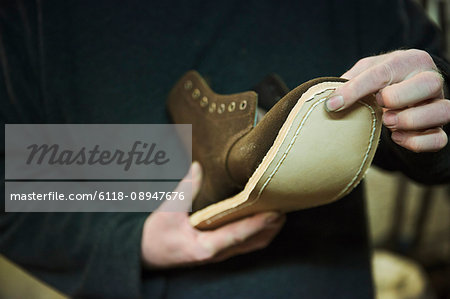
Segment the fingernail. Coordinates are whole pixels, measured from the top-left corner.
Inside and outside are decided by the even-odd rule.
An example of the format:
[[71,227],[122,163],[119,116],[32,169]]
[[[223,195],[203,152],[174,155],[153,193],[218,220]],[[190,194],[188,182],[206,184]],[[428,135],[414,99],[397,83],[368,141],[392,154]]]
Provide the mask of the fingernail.
[[275,222],[280,216],[280,213],[274,212],[271,212],[267,213],[267,214],[265,218],[265,223],[268,224]]
[[325,107],[328,112],[332,112],[337,111],[343,107],[344,105],[344,100],[342,96],[338,95],[337,96],[333,96],[326,101],[325,106]]
[[383,121],[385,125],[385,126],[390,127],[394,127],[398,122],[398,117],[396,113],[390,112],[385,112],[383,115]]
[[380,92],[376,93],[376,100],[379,106],[384,107],[384,104],[383,99]]
[[404,134],[400,132],[396,131],[392,133],[391,137],[393,141],[397,143],[401,143],[404,139]]

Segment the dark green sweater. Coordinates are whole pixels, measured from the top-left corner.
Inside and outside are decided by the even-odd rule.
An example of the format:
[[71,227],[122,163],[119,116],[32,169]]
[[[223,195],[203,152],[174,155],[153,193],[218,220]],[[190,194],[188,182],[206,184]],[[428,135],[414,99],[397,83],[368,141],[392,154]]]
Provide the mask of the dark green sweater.
[[[200,0],[136,1],[102,0],[98,1],[52,0],[20,1],[1,1],[0,8],[0,113],[4,123],[168,123],[165,100],[170,88],[185,71],[195,68],[207,77],[218,93],[230,93],[248,90],[269,73],[278,73],[291,89],[307,80],[321,76],[339,76],[360,58],[403,47],[422,48],[432,53],[441,70],[448,72],[449,65],[440,58],[438,31],[411,1],[390,0],[364,1],[319,0],[315,1],[212,1]],[[370,253],[362,184],[347,197],[330,205],[289,214],[285,227],[269,247],[261,251],[233,258],[222,263],[187,269],[164,271],[142,271],[140,264],[140,237],[146,213],[2,213],[0,220],[0,252],[65,293],[82,297],[104,298],[190,298],[194,297],[227,298],[268,298],[277,297],[320,298],[370,298],[373,294],[370,266]],[[394,145],[385,130],[375,161],[380,167],[400,171],[422,183],[450,182],[450,147],[436,153],[414,154]]]

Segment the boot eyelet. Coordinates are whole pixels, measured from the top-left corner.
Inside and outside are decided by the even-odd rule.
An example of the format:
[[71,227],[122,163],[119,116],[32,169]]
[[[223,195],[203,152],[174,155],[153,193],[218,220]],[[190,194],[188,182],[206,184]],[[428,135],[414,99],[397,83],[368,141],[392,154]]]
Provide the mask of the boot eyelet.
[[218,113],[221,114],[225,111],[225,104],[221,103],[223,104],[220,104],[217,110]]
[[196,88],[192,93],[192,98],[195,99],[199,98],[201,94],[199,89]]
[[190,90],[192,88],[193,84],[191,80],[187,80],[184,84],[185,91],[186,90]]
[[200,106],[202,107],[206,107],[208,104],[208,98],[205,96],[203,96],[200,102]]
[[236,107],[236,103],[234,101],[230,103],[228,107],[228,111],[231,112],[233,112],[234,111]]
[[216,106],[216,102],[215,104],[214,102],[210,104],[208,112],[209,111],[211,113],[215,112]]
[[245,109],[247,105],[247,101],[245,100],[243,100],[240,104],[239,108],[240,110],[244,110]]

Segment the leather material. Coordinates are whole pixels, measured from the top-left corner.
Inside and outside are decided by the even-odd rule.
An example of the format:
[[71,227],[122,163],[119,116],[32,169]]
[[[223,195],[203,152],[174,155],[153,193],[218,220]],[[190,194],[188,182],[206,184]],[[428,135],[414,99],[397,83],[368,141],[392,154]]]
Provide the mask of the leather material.
[[200,191],[193,203],[193,210],[195,211],[226,198],[242,190],[244,182],[237,182],[232,179],[226,167],[226,163],[229,150],[238,139],[249,132],[253,127],[255,122],[257,103],[257,94],[252,91],[229,95],[220,95],[213,92],[197,71],[188,71],[176,84],[169,94],[167,103],[169,113],[174,123],[181,124],[192,124],[192,160],[200,162],[203,172],[203,179]]
[[[192,159],[201,163],[203,170],[203,181],[198,195],[194,201],[192,209],[196,211],[231,196],[241,191],[269,149],[284,121],[302,93],[310,86],[326,80],[343,80],[338,78],[323,78],[312,80],[295,89],[287,96],[282,98],[263,118],[254,129],[258,98],[257,94],[251,91],[229,95],[220,95],[213,92],[203,77],[197,72],[193,70],[186,73],[178,82],[171,91],[168,98],[168,110],[174,123],[183,124],[181,123],[192,124]],[[283,92],[283,87],[276,79],[268,77],[264,82],[270,81],[279,92]]]
[[[302,94],[311,87],[322,82],[345,82],[346,80],[340,78],[330,77],[323,77],[308,81],[293,90],[280,100],[269,110],[258,124],[252,131],[251,134],[247,134],[236,143],[231,150],[228,161],[228,166],[231,174],[235,181],[246,183],[256,169],[267,152],[272,145],[281,127]],[[245,160],[245,168],[241,163]]]
[[[257,101],[255,92],[249,92],[231,95],[216,95],[206,84],[198,73],[191,71],[180,80],[171,92],[168,101],[169,111],[175,123],[193,123],[193,159],[199,161],[204,169],[203,182],[198,196],[192,205],[196,212],[190,218],[191,224],[201,229],[215,228],[228,222],[258,212],[273,210],[287,212],[327,204],[348,194],[362,179],[374,156],[381,130],[381,110],[372,94],[342,112],[328,113],[323,106],[329,94],[346,80],[340,78],[328,77],[311,80],[297,87],[276,103],[255,127],[254,120]],[[219,112],[215,110],[221,103],[227,108],[233,102],[246,102],[245,107],[235,114],[237,108]],[[202,95],[208,98],[208,105],[201,105]],[[211,109],[211,103],[216,103],[215,108]]]

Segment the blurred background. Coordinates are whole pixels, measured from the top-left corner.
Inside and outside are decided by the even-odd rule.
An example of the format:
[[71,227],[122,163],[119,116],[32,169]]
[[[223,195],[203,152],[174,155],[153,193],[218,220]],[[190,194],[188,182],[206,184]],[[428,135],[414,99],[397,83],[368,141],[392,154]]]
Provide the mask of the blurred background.
[[[409,298],[432,299],[450,299],[450,185],[427,187],[415,183],[400,174],[385,173],[373,166],[368,172],[366,182],[368,201],[367,207],[369,216],[371,240],[374,250],[372,262],[377,295],[377,299],[404,299]],[[446,59],[450,59],[450,0],[417,0],[424,8],[430,17],[442,30],[447,55]]]
[[[373,167],[368,172],[365,181],[368,199],[367,208],[369,217],[371,241],[374,251],[372,260],[377,299],[450,299],[450,186],[436,186],[430,187],[419,185],[399,174],[385,172]],[[33,278],[15,265],[0,256],[0,298],[63,298],[64,296]],[[417,0],[424,8],[432,19],[442,30],[448,59],[450,60],[450,0]]]

